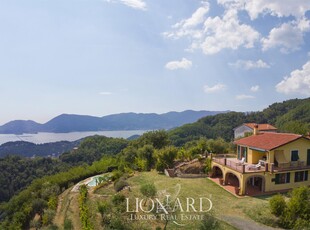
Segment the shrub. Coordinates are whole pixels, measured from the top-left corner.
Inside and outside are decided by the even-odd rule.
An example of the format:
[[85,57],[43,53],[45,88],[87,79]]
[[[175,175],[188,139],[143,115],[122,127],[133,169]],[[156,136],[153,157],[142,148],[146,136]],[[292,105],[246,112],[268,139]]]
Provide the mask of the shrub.
[[[281,223],[282,227],[287,228],[297,228],[296,226],[297,224],[301,226],[306,224],[304,223],[309,222],[310,216],[310,188],[303,186],[305,187],[300,187],[292,190],[291,197],[287,204],[287,208],[286,211],[282,217],[281,215]],[[298,228],[301,229],[305,229],[303,228]]]
[[151,183],[149,183],[142,185],[140,188],[140,192],[145,196],[149,198],[150,197],[154,197],[156,195],[157,191],[155,185]]
[[116,181],[117,180],[122,176],[122,172],[118,170],[114,170],[112,173],[111,178],[112,181]]
[[127,229],[125,224],[123,220],[119,217],[113,217],[111,220],[111,222],[109,226],[112,229],[122,230],[126,230]]
[[157,190],[154,184],[150,183],[146,183],[148,184],[145,184],[140,187],[140,191],[143,195],[144,196],[146,197],[144,204],[145,205],[147,201],[147,198],[151,198],[155,196],[157,192]]
[[283,196],[279,195],[274,196],[270,201],[270,209],[273,214],[279,217],[279,223],[280,227],[287,229],[309,229],[310,209],[310,188],[304,186],[304,187],[295,188],[291,193],[291,197],[287,203],[284,200]]
[[72,230],[73,229],[72,222],[70,219],[65,219],[64,224],[64,230]]
[[101,215],[103,223],[104,221],[105,223],[106,215],[111,211],[111,207],[110,203],[107,202],[107,201],[103,201],[99,203],[98,203],[97,207],[98,211]]
[[112,198],[112,203],[117,206],[118,205],[122,204],[125,200],[126,199],[124,195],[122,194],[115,194]]
[[218,229],[219,229],[219,223],[216,218],[212,215],[211,214],[207,214],[206,216],[205,214],[201,224],[200,229],[201,230]]
[[296,222],[295,221],[294,229],[298,230],[303,229],[310,229],[310,221],[308,220],[298,218]]
[[48,208],[54,210],[58,209],[57,208],[57,202],[58,204],[57,196],[53,195],[50,197],[49,196],[48,203]]
[[42,218],[42,224],[45,226],[51,224],[53,220],[55,215],[55,211],[50,209],[46,209],[48,210],[45,210]]
[[282,215],[283,215],[284,212],[286,207],[286,203],[283,196],[279,194],[277,194],[270,199],[269,203],[271,211],[271,213],[278,217]]
[[53,224],[51,225],[50,225],[45,229],[48,230],[59,230],[58,226]]
[[125,187],[129,185],[125,180],[121,179],[117,181],[114,183],[114,188],[116,192],[119,192],[120,191]]

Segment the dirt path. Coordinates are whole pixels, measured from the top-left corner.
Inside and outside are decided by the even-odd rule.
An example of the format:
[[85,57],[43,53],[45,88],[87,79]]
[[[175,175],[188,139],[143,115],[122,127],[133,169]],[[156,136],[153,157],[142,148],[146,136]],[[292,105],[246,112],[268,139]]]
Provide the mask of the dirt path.
[[222,216],[222,219],[226,222],[230,224],[238,229],[243,230],[274,230],[279,228],[274,228],[263,225],[261,225],[258,223],[252,220],[248,219],[246,219],[234,216]]
[[[71,220],[73,228],[73,229],[77,229],[77,230],[82,228],[79,215],[79,204],[78,200],[79,194],[79,187],[80,185],[89,183],[92,179],[92,177],[90,177],[78,183],[72,188],[72,187],[66,190],[59,196],[58,200],[58,204],[56,214],[53,223],[59,227],[60,227],[60,230],[64,225],[65,218],[66,219]],[[90,189],[89,192],[92,193],[92,189]]]
[[69,190],[67,190],[59,196],[58,200],[58,204],[55,217],[54,220],[54,224],[56,224],[58,226],[62,226],[64,224],[64,220],[66,211],[64,207],[63,206],[63,201],[65,196],[66,198],[67,194],[68,196]]

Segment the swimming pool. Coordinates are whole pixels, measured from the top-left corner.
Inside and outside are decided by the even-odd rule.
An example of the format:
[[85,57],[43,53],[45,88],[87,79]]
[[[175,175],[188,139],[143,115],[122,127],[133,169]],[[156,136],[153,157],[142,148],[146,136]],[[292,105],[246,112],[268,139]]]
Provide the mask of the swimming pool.
[[94,187],[103,182],[108,180],[109,179],[109,175],[100,175],[92,177],[92,179],[87,185],[90,187]]

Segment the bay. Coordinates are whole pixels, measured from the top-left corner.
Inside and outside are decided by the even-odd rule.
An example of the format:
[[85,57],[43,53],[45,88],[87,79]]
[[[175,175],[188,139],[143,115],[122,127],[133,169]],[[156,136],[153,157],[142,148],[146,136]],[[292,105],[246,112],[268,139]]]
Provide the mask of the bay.
[[24,134],[20,135],[10,134],[0,134],[0,145],[7,142],[16,141],[24,141],[31,142],[36,144],[40,144],[61,141],[73,141],[90,136],[96,135],[107,136],[105,137],[123,138],[127,138],[134,135],[142,135],[147,130],[127,130],[123,131],[103,131],[83,132],[79,132],[59,133],[55,133],[41,132],[34,134]]

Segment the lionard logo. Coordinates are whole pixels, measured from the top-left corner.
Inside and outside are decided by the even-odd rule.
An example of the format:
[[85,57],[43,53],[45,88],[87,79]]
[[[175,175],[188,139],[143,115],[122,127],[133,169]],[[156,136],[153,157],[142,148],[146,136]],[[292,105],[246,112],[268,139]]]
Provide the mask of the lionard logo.
[[205,215],[204,214],[212,210],[212,202],[209,198],[203,197],[178,197],[181,189],[181,185],[177,184],[174,188],[175,192],[170,193],[165,190],[158,192],[157,197],[155,198],[126,198],[126,210],[129,215],[128,220],[158,220],[171,221],[175,224],[181,226],[185,226],[184,221],[203,220]]

